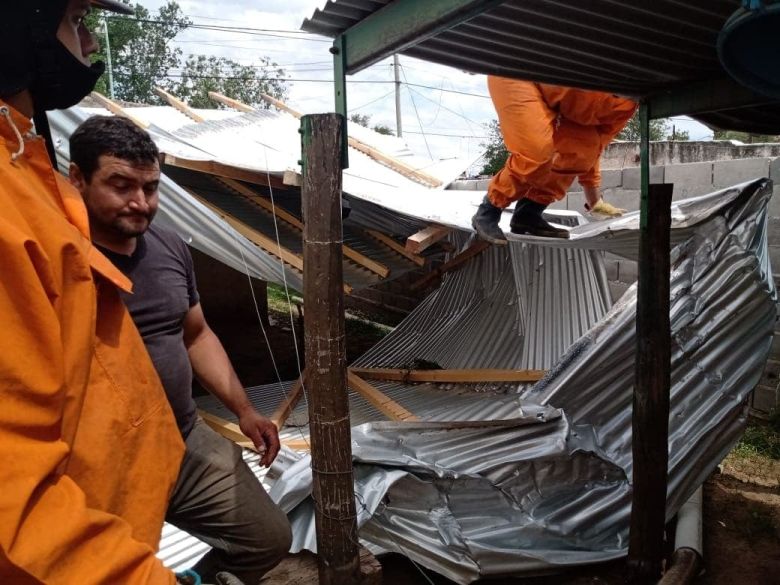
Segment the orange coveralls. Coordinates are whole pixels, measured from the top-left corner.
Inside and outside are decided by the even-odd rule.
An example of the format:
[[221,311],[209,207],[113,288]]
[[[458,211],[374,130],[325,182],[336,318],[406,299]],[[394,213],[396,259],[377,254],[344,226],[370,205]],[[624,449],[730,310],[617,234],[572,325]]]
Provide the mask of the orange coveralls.
[[[0,118],[0,326],[0,584],[174,584],[175,577],[155,556],[169,496],[176,480],[184,447],[162,387],[140,337],[120,299],[117,287],[129,288],[130,282],[90,244],[87,215],[79,194],[51,167],[42,138],[27,138],[25,154],[10,162],[20,144],[7,117]],[[31,131],[31,122],[9,107],[14,124],[24,135]]]
[[502,208],[523,197],[546,206],[563,198],[576,176],[584,187],[598,187],[600,183],[599,159],[602,151],[622,129],[636,110],[637,104],[631,100],[604,93],[491,76],[488,76],[488,88],[498,116],[500,126],[509,155],[504,167],[492,179],[487,193],[492,205]]

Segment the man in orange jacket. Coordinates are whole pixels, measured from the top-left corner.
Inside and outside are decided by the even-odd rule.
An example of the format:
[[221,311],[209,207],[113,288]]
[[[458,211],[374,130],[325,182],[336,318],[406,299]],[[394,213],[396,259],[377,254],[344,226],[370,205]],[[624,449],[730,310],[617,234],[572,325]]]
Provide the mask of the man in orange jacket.
[[40,132],[46,110],[71,106],[90,92],[102,71],[101,64],[90,65],[88,56],[97,49],[94,38],[82,23],[91,5],[126,13],[128,7],[113,0],[28,0],[4,3],[0,31],[0,209],[0,256],[3,265],[0,293],[0,581],[4,584],[175,584],[176,576],[155,557],[169,495],[174,487],[184,447],[160,383],[140,337],[119,297],[119,290],[130,290],[131,284],[90,242],[87,214],[78,192],[53,169],[44,139],[33,133],[30,118],[35,116]]
[[586,198],[586,208],[595,214],[615,216],[624,212],[602,201],[600,190],[599,158],[603,150],[623,128],[636,110],[636,102],[605,93],[489,76],[488,88],[496,109],[509,156],[503,168],[492,179],[486,196],[472,220],[472,225],[481,238],[495,244],[506,244],[506,237],[498,225],[503,209],[516,202],[510,225],[512,233],[549,237],[568,238],[568,231],[551,225],[541,216],[547,206],[563,198],[574,179],[578,177]]

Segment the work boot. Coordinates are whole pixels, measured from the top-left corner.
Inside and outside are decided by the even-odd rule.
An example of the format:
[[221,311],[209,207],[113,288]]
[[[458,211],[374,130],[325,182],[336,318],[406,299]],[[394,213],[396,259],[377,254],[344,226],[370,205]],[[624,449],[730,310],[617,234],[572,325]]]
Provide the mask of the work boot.
[[472,225],[480,238],[492,244],[501,245],[507,245],[507,240],[503,232],[498,226],[502,213],[502,209],[497,207],[492,204],[486,195],[472,219]]
[[546,206],[524,198],[517,201],[510,225],[512,233],[519,234],[525,234],[542,237],[558,238],[569,239],[569,234],[568,230],[555,227],[542,218],[542,214],[546,208]]

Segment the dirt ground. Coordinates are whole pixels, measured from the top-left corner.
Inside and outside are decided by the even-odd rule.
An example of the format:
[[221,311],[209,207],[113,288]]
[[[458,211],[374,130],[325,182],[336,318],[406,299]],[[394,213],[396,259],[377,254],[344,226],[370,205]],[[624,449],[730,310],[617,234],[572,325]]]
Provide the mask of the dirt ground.
[[[755,462],[730,456],[722,466],[723,470],[712,475],[705,484],[704,523],[704,568],[695,585],[780,585],[780,461],[760,460]],[[212,326],[223,341],[245,386],[267,383],[277,380],[257,319],[236,325],[235,320],[211,320]],[[619,561],[566,573],[523,579],[505,579],[482,581],[494,585],[615,585],[624,583],[624,561]],[[288,380],[298,375],[289,313],[271,310],[270,325],[266,329],[282,380]],[[390,585],[451,585],[451,581],[415,566],[402,555],[388,555],[379,559],[383,567],[383,583]],[[378,342],[387,331],[369,326],[358,318],[347,319],[348,364]],[[303,343],[297,330],[301,348]]]

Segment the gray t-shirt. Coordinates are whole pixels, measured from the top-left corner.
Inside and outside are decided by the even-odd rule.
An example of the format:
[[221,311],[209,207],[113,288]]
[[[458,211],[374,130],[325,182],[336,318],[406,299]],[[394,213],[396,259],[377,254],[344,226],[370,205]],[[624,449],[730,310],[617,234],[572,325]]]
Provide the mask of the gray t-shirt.
[[192,396],[192,385],[193,375],[188,353],[183,341],[183,321],[189,309],[199,302],[192,259],[186,244],[175,234],[157,226],[151,226],[146,233],[138,238],[135,252],[129,256],[98,247],[133,283],[133,294],[122,293],[122,297],[141,335],[161,380],[183,437],[187,437],[194,425],[197,416],[195,403]]

